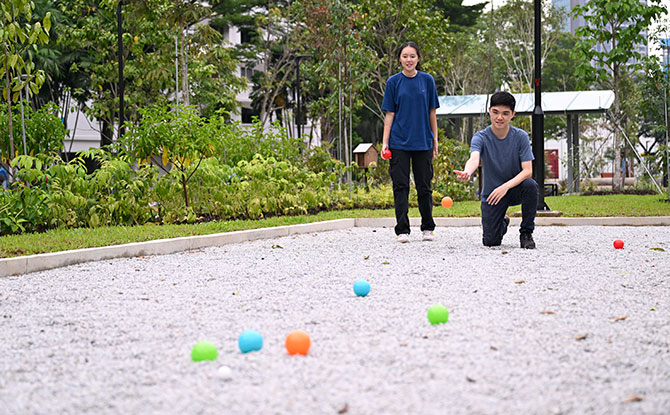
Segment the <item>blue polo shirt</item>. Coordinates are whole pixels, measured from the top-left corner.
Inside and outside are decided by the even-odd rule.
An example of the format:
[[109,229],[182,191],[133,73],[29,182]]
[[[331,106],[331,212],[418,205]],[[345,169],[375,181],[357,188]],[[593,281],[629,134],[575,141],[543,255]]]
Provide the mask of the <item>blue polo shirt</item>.
[[430,109],[439,107],[437,92],[433,77],[425,72],[417,71],[416,76],[409,78],[401,72],[390,77],[387,81],[381,110],[395,113],[390,135],[389,144],[390,149],[397,149],[411,151],[429,150],[433,148],[433,134],[430,126],[429,113]]
[[479,151],[482,168],[482,190],[481,199],[485,200],[495,188],[506,182],[522,171],[521,162],[535,160],[531,149],[529,136],[524,130],[511,126],[507,136],[501,139],[494,135],[490,126],[475,134],[471,142],[471,152]]

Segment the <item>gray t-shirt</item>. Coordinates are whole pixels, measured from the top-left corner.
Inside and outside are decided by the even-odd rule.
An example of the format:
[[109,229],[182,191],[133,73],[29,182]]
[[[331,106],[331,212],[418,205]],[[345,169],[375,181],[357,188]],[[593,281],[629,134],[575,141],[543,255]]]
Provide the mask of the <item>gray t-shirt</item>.
[[471,144],[471,152],[478,151],[482,165],[482,178],[483,182],[481,199],[485,200],[494,189],[512,178],[522,171],[521,162],[534,160],[529,137],[526,132],[511,125],[507,136],[501,139],[494,135],[490,126],[474,134]]

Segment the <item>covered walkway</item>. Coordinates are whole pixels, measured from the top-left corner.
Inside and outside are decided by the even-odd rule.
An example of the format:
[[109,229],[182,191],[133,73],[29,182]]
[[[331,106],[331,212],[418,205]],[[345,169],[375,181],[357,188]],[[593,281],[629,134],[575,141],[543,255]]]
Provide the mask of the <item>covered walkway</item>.
[[[545,115],[565,115],[567,119],[568,177],[568,192],[579,192],[580,175],[579,170],[579,114],[604,113],[609,110],[614,101],[614,92],[610,90],[597,90],[595,91],[581,91],[547,92],[542,93],[542,108]],[[468,140],[474,134],[473,127],[473,117],[486,116],[490,95],[484,94],[481,95],[445,96],[439,97],[440,108],[437,109],[437,118],[468,119]],[[529,93],[513,94],[516,100],[516,114],[523,116],[531,116],[534,108],[534,93]],[[460,123],[456,123],[457,129],[460,134]]]

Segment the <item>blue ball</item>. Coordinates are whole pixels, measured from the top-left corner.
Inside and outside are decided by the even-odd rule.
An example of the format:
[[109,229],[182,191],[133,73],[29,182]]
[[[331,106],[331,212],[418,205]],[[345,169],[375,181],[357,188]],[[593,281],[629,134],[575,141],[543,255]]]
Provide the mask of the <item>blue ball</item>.
[[258,331],[254,330],[246,330],[239,336],[238,341],[238,345],[242,353],[247,353],[253,351],[258,351],[262,349],[263,343],[263,339],[261,335]]
[[357,280],[354,284],[353,289],[356,295],[362,297],[367,295],[370,291],[370,284],[365,280]]

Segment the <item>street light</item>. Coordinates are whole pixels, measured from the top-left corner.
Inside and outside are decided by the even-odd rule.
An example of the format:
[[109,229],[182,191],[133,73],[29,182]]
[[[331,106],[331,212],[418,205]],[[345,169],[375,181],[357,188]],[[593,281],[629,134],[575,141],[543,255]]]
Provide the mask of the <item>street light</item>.
[[296,90],[297,108],[296,115],[297,137],[300,138],[301,136],[301,127],[302,123],[301,114],[301,105],[300,94],[301,96],[300,87],[300,63],[301,59],[306,58],[311,58],[313,55],[307,54],[295,55],[296,63],[296,81],[297,85]]
[[665,127],[666,167],[666,171],[665,184],[668,190],[668,199],[670,202],[670,149],[668,141],[668,110],[667,97],[668,93],[667,89],[668,79],[668,72],[670,68],[670,39],[666,38],[661,40],[661,44],[664,54],[663,68],[664,78],[664,105]]
[[[27,85],[23,85],[21,90],[19,102],[20,102],[21,120],[24,155],[27,155],[27,147],[25,129],[25,120],[24,111],[23,98],[22,95],[25,88],[26,96],[25,98],[28,103],[29,98],[28,94],[29,94]],[[20,78],[20,82],[26,82],[28,79],[28,75],[22,74]]]
[[122,6],[123,0],[119,0],[117,7],[117,24],[118,22],[117,30],[118,52],[118,59],[119,63],[118,67],[119,85],[119,139],[123,134],[124,110],[124,97],[123,54],[123,42],[122,19]]
[[535,97],[535,105],[532,117],[532,146],[535,159],[533,165],[533,175],[539,187],[537,211],[550,210],[544,200],[544,113],[541,104],[541,7],[542,3],[541,0],[534,0],[534,23],[535,45],[534,53],[535,63],[534,87]]

